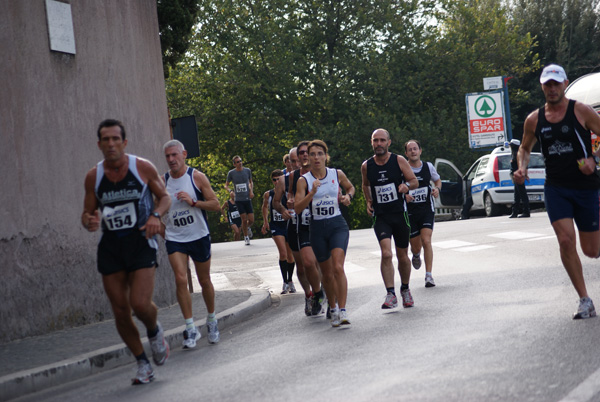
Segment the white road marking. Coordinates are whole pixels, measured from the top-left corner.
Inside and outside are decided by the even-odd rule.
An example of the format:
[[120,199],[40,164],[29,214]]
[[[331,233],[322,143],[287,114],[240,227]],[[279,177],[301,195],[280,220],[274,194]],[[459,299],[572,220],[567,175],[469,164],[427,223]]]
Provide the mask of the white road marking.
[[475,243],[473,243],[457,240],[448,240],[450,241],[437,242],[433,242],[432,245],[441,248],[445,249],[462,247],[475,245]]
[[[447,240],[449,241],[435,242],[432,243],[433,246],[444,249],[453,249],[462,252],[471,252],[496,247],[492,245],[478,245],[475,243],[459,240]],[[553,238],[555,236],[544,236],[543,234],[527,232],[512,231],[510,232],[505,232],[488,235],[488,236],[493,237],[510,240],[524,240],[529,241]],[[372,251],[371,254],[379,257],[382,253],[379,251]],[[394,256],[396,253],[396,249],[392,249]]]
[[344,271],[347,273],[352,273],[365,270],[367,269],[363,267],[349,262],[345,262],[344,265]]
[[458,248],[454,249],[455,251],[464,252],[470,252],[482,250],[492,248],[496,247],[495,246],[489,245],[476,245],[474,246]]
[[598,369],[588,377],[561,400],[561,402],[584,402],[592,400],[597,395],[600,390],[600,369]]
[[489,234],[488,236],[493,237],[511,240],[516,240],[525,239],[543,236],[543,235],[536,233],[532,233],[516,231],[512,231],[510,232],[506,232],[493,234]]
[[538,237],[536,238],[527,239],[524,241],[535,241],[539,240],[552,239],[557,237],[555,235],[551,235],[549,236]]

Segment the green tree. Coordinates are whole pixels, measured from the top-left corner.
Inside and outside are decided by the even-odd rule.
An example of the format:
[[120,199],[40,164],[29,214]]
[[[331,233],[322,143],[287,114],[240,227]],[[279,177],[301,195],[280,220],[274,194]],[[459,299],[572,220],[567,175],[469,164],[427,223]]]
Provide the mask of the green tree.
[[168,77],[170,68],[175,66],[181,59],[184,55],[188,47],[192,29],[197,20],[198,0],[157,0],[157,10],[159,26],[159,31],[165,77]]
[[[499,1],[493,0],[468,1],[366,0],[345,1],[271,0],[261,2],[222,0],[205,0],[199,2],[198,23],[187,54],[172,72],[167,83],[168,103],[173,116],[195,115],[199,125],[202,168],[223,200],[226,196],[223,187],[233,154],[239,154],[253,171],[257,197],[271,185],[269,174],[273,169],[282,167],[281,155],[300,140],[321,138],[330,145],[331,165],[342,169],[360,191],[360,164],[372,154],[369,138],[373,130],[382,126],[391,132],[394,152],[404,154],[403,143],[410,138],[420,139],[424,147],[424,159],[449,158],[466,167],[476,156],[468,150],[464,94],[481,90],[482,77],[497,75],[521,76],[531,69],[527,62],[536,59],[530,52],[532,41],[529,36],[516,33]],[[358,196],[350,209],[352,227],[366,227],[371,223],[364,210],[364,203]],[[259,209],[261,200],[255,199],[254,208]]]
[[583,75],[600,70],[600,0],[511,0],[511,18],[516,30],[521,36],[528,35],[535,39],[530,59],[531,65],[535,61],[534,56],[540,60],[538,67],[514,81],[514,85],[520,88],[523,94],[523,102],[515,107],[513,120],[520,131],[527,114],[544,103],[544,98],[539,85],[539,75],[543,66],[552,63],[557,63],[564,67],[571,82]]

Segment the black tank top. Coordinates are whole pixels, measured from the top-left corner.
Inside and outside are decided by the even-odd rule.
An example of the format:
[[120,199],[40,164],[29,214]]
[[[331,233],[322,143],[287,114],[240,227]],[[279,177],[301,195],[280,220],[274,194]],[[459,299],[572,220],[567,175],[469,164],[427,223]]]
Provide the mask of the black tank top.
[[[307,231],[310,227],[311,216],[310,211],[310,206],[309,206],[299,214],[297,214],[297,220],[298,230],[302,230]],[[294,170],[294,174],[291,186],[291,193],[295,195],[297,190],[297,183],[301,176],[300,169]],[[308,190],[305,191],[308,193]]]
[[[268,211],[269,209],[269,221],[272,225],[283,226],[287,224],[280,213],[273,207],[273,201],[275,190],[271,189],[269,192]],[[284,203],[287,199],[284,193],[281,202],[285,208],[285,203]]]
[[146,235],[138,230],[146,223],[154,207],[152,195],[146,183],[143,182],[137,170],[135,155],[128,155],[128,170],[126,176],[117,183],[110,181],[104,174],[104,167],[102,161],[97,164],[95,192],[102,212],[102,229],[104,233],[110,233],[119,236],[127,235],[133,232],[137,232],[144,236]]
[[409,213],[421,210],[434,210],[431,194],[431,188],[430,184],[431,178],[431,171],[427,162],[422,162],[422,166],[420,172],[415,174],[419,184],[418,188],[410,191],[410,193],[414,198],[413,202],[407,203],[407,209]]
[[[241,220],[241,219],[237,205],[229,200],[227,200],[228,205],[227,212],[229,222],[233,222],[235,220]],[[237,212],[237,214],[234,213]],[[232,216],[235,215],[235,217]]]
[[402,213],[406,211],[406,204],[404,194],[398,192],[398,186],[404,182],[404,176],[398,164],[398,155],[391,153],[387,163],[381,166],[376,164],[373,156],[367,160],[367,178],[370,184],[374,215],[380,215],[394,213]]
[[541,145],[541,150],[545,160],[546,170],[546,182],[549,184],[572,189],[595,189],[600,188],[600,177],[595,173],[591,175],[585,175],[579,169],[577,159],[586,158],[592,155],[591,140],[591,133],[582,126],[577,119],[574,111],[575,101],[570,99],[565,116],[560,122],[554,123],[548,122],[545,117],[545,106],[541,107],[538,112],[538,122],[534,133]]

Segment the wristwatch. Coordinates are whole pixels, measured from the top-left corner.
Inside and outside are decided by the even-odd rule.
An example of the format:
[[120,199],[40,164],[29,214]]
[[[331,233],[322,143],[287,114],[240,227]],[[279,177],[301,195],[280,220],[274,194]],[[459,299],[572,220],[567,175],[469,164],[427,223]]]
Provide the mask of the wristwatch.
[[161,219],[161,215],[157,212],[152,212],[151,216],[156,217],[156,218]]

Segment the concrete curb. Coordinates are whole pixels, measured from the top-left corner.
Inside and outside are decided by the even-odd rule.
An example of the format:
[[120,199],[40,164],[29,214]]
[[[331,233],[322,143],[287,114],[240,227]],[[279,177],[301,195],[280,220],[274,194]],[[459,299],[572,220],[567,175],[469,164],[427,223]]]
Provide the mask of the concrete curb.
[[[0,401],[5,401],[73,381],[134,362],[130,352],[123,342],[116,345],[83,354],[51,364],[22,371],[0,377]],[[271,296],[268,290],[260,289],[250,289],[251,296],[242,303],[218,314],[219,328],[221,330],[248,319],[252,316],[268,308],[271,303]],[[165,331],[165,337],[171,346],[180,345],[183,339],[182,333],[186,326],[182,326]],[[195,322],[196,326],[201,326],[201,332],[206,336],[206,318]],[[143,337],[144,349],[149,350],[148,338]]]

